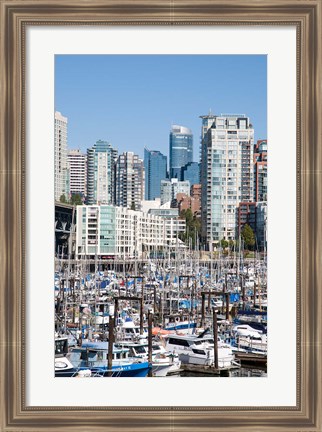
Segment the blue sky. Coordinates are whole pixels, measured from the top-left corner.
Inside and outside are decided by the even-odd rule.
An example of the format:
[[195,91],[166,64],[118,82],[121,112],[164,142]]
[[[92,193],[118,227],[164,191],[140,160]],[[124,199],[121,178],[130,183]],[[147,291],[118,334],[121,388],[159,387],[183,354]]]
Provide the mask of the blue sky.
[[262,55],[55,55],[55,109],[68,118],[68,148],[79,148],[84,151],[100,139],[109,141],[120,153],[124,151],[134,151],[142,157],[144,146],[152,150],[159,150],[168,156],[169,132],[172,124],[179,124],[191,128],[194,136],[194,160],[198,162],[201,124],[200,115],[208,114],[209,110],[214,114],[229,113],[245,114],[249,116],[255,130],[255,140],[267,138],[267,71],[266,56]]

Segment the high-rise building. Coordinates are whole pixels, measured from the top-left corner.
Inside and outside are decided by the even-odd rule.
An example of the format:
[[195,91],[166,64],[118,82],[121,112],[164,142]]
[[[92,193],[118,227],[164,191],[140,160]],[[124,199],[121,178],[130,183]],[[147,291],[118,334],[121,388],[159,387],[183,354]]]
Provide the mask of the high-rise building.
[[67,200],[69,197],[69,177],[68,173],[67,152],[67,127],[68,121],[67,117],[62,116],[60,112],[56,111],[55,113],[54,124],[55,128],[54,133],[54,192],[55,200],[59,201],[63,194]]
[[254,194],[256,202],[267,201],[267,140],[258,140],[254,148]]
[[172,179],[170,180],[162,180],[161,183],[161,205],[166,204],[164,203],[170,202],[172,203],[176,198],[177,194],[182,193],[188,195],[190,195],[190,185],[189,181],[178,181],[177,177]]
[[201,168],[202,202],[201,206],[202,220],[202,238],[211,250],[221,239],[234,240],[238,234],[236,210],[240,202],[253,202],[253,149],[254,131],[248,117],[239,114],[233,115],[223,115],[217,116],[209,114],[202,117],[201,146]]
[[110,204],[114,202],[114,190],[115,186],[114,173],[116,151],[109,142],[100,140],[87,150],[87,203],[91,205],[96,204]]
[[85,197],[87,192],[87,156],[78,149],[68,151],[69,180],[70,194],[79,194]]
[[153,200],[156,198],[160,198],[161,190],[161,180],[167,179],[167,157],[159,151],[144,149],[144,158],[145,180],[145,200]]
[[256,202],[256,236],[257,246],[259,250],[267,250],[267,203],[266,201],[264,202]]
[[133,210],[141,210],[141,203],[144,198],[144,190],[145,176],[143,162],[138,156],[132,152],[125,152],[118,157],[116,168],[116,205],[129,208]]
[[197,162],[189,162],[189,163],[185,165],[182,169],[181,181],[182,180],[187,180],[191,183],[189,185],[200,184],[200,164]]
[[170,165],[169,170],[170,174],[170,178],[177,178],[178,180],[182,180],[181,173],[182,168],[188,163],[193,161],[193,136],[191,130],[186,127],[177,125],[173,125],[171,128],[169,140],[169,151]]

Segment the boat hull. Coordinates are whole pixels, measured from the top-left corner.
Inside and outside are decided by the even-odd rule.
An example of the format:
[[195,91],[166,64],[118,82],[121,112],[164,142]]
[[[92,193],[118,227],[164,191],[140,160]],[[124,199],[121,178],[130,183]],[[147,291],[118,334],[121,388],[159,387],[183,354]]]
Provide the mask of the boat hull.
[[138,363],[125,366],[116,366],[112,367],[112,375],[109,375],[109,371],[107,368],[97,367],[89,368],[85,367],[75,368],[64,371],[55,371],[55,377],[74,377],[78,376],[78,372],[91,370],[91,377],[127,377],[147,377],[150,368],[148,363]]

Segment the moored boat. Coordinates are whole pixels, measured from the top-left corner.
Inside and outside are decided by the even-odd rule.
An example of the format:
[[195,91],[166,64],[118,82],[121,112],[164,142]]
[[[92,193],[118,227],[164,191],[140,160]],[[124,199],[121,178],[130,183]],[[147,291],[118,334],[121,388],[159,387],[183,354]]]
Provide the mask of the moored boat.
[[108,369],[108,342],[103,342],[99,341],[95,342],[83,341],[82,346],[72,349],[69,355],[70,362],[71,362],[76,370],[91,370],[92,375],[103,376],[124,377],[146,377],[151,366],[148,362],[137,358],[131,358],[129,355],[129,349],[119,348],[113,345],[113,352],[112,369]]

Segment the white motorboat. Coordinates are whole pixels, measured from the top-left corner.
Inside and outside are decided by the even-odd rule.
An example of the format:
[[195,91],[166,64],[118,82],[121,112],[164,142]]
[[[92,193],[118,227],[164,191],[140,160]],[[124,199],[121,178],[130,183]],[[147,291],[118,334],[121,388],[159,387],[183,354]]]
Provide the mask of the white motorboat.
[[260,330],[258,330],[254,328],[247,324],[239,324],[235,326],[234,326],[232,330],[232,332],[235,336],[254,337],[256,337],[255,338],[264,333]]
[[[167,353],[165,349],[161,346],[153,342],[152,349],[152,375],[158,377],[163,377],[177,372],[180,370],[181,362],[178,355],[174,355],[171,353]],[[143,359],[147,361],[148,357],[148,344],[147,340],[142,340],[138,342],[121,341],[116,344],[116,346],[129,349],[130,354],[129,355],[133,358],[138,358]]]
[[[187,335],[169,335],[167,338],[166,349],[178,353],[181,361],[185,364],[191,364],[209,366],[214,364],[214,340],[208,337],[199,337]],[[223,368],[232,366],[234,362],[234,356],[231,345],[224,342],[219,337],[218,342],[218,367]]]
[[58,337],[58,335],[55,339],[55,377],[69,377],[74,376],[76,371],[74,366],[67,357],[68,355],[68,336],[64,336]]
[[263,334],[257,334],[259,335],[245,336],[238,336],[235,340],[234,347],[234,351],[238,352],[249,352],[253,354],[260,354],[267,355],[267,335]]

